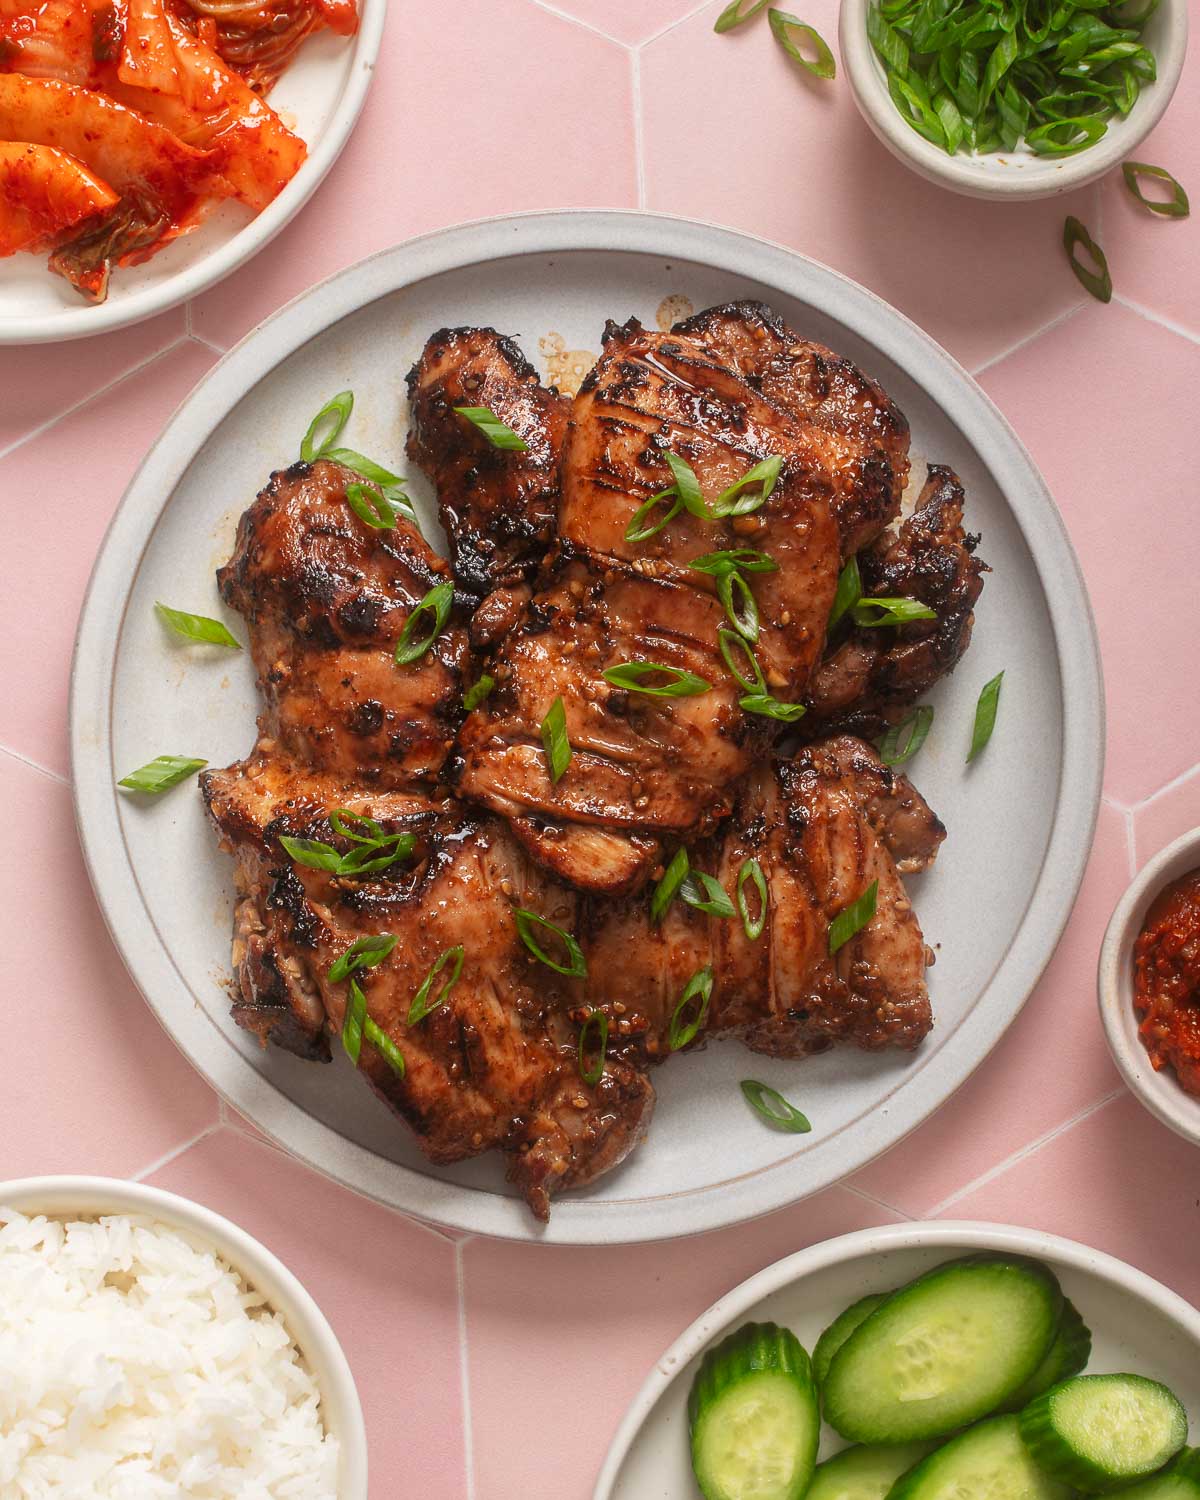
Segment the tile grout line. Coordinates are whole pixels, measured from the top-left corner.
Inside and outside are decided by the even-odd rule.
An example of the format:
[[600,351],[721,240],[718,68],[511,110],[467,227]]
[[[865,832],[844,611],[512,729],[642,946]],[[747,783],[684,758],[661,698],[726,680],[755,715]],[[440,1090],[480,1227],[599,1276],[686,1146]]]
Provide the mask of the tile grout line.
[[1169,331],[1193,344],[1200,344],[1200,332],[1194,332],[1171,319],[1115,291],[1112,300],[1127,310],[1132,312],[1148,321]]
[[606,32],[594,24],[572,14],[559,9],[547,0],[529,0],[533,5],[545,12],[595,35],[623,49],[628,50],[628,44]]
[[916,1222],[915,1216],[903,1209],[848,1182],[841,1182],[840,1186],[846,1191],[863,1200],[890,1213],[894,1213],[909,1222]]
[[1136,812],[1151,805],[1164,796],[1176,790],[1188,780],[1194,776],[1200,767],[1192,765],[1179,773],[1166,783],[1144,798],[1130,805],[1130,812]]
[[647,202],[647,186],[644,141],[643,98],[640,53],[635,50],[631,55],[634,150],[635,156],[635,176],[638,208],[644,210]]
[[8,756],[27,768],[32,770],[61,785],[70,788],[69,778],[37,762],[8,746],[0,744],[0,753]]
[[146,1167],[133,1174],[129,1180],[140,1183],[183,1155],[193,1147],[205,1140],[217,1134],[225,1128],[219,1119],[191,1138],[169,1151]]
[[636,47],[639,52],[647,46],[659,40],[678,27],[686,23],[702,13],[709,7],[711,0],[704,0],[693,10],[669,23],[659,31],[643,39]]
[[469,1240],[460,1240],[455,1243],[455,1267],[459,1344],[459,1357],[465,1474],[465,1500],[475,1500],[476,1492],[468,1346],[465,1285],[464,1249]]
[[117,388],[120,384],[146,370],[154,363],[188,342],[190,337],[184,333],[100,387],[94,390],[0,450],[0,462],[23,446],[48,432],[55,426]]
[[1123,815],[1125,822],[1126,840],[1129,872],[1131,880],[1137,873],[1138,869],[1136,847],[1136,834],[1133,809],[1123,809]]
[[221,358],[229,351],[211,340],[199,334],[193,332],[188,335],[191,342],[214,353]]
[[1036,1154],[1046,1146],[1126,1094],[1127,1090],[1122,1086],[1112,1091],[1096,1102],[1086,1107],[1051,1130],[987,1170],[974,1180],[955,1190],[944,1199],[927,1210],[923,1217],[929,1220],[935,1219],[969,1195],[999,1178],[1028,1158]]
[[977,380],[981,375],[1019,352],[1046,334],[1063,324],[1087,306],[1086,302],[1081,301],[1053,318],[1033,332],[1021,338],[1010,347],[996,355],[990,357],[981,364],[969,371],[973,379]]

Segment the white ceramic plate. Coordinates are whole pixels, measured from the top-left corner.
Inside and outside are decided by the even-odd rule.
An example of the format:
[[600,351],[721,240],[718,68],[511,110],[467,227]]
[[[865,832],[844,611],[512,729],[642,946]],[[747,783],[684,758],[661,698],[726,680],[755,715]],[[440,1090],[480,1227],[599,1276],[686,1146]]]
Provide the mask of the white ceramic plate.
[[[382,253],[319,286],[267,321],[217,366],[176,414],[129,488],[99,557],[80,625],[72,685],[72,749],[79,823],[94,884],[118,946],[153,1009],[188,1056],[236,1108],[306,1161],[382,1202],[467,1230],[564,1242],[623,1242],[668,1237],[747,1219],[825,1187],[887,1148],[934,1110],[980,1062],[1016,1014],[1055,946],[1081,878],[1097,806],[1104,735],[1100,676],[1088,600],[1059,516],[1028,456],[977,385],[916,327],[863,289],[796,254],[730,232],[644,214],[585,212],[512,218],[449,231]],[[916,455],[950,462],[967,483],[970,523],[991,566],[968,659],[934,695],[939,720],[911,770],[951,830],[935,869],[912,885],[928,940],[940,950],[931,978],[938,1029],[915,1057],[836,1052],[800,1064],[768,1060],[727,1044],[658,1072],[659,1104],[648,1142],[589,1191],[563,1196],[544,1231],[504,1189],[498,1158],[435,1170],[341,1059],[323,1068],[259,1047],[227,1018],[232,864],[218,853],[197,794],[185,788],[148,807],[115,792],[115,778],[164,750],[226,763],[250,749],[258,701],[247,656],[211,660],[165,638],[152,602],[218,614],[213,571],[229,554],[237,518],[271,470],[292,460],[310,417],[334,391],[353,386],[358,400],[346,442],[403,471],[404,375],[431,331],[450,323],[492,323],[515,334],[544,370],[548,351],[595,351],[605,317],[653,319],[667,297],[704,305],[747,294],[767,298],[797,326],[857,360],[881,379],[911,419]],[[805,1138],[775,1134],[747,1110],[736,1083],[749,1075],[789,1091],[816,1125]],[[969,771],[964,764],[978,690],[1002,667],[1007,672],[995,739]],[[412,487],[426,518],[432,514],[428,487],[418,477]]]
[[[1174,1390],[1189,1411],[1194,1435],[1200,1416],[1200,1313],[1175,1293],[1129,1265],[1077,1243],[1037,1231],[983,1224],[949,1223],[885,1226],[832,1239],[779,1261],[738,1286],[695,1321],[659,1360],[620,1424],[597,1481],[593,1500],[674,1500],[697,1494],[688,1459],[686,1400],[700,1354],[722,1335],[749,1320],[770,1320],[792,1329],[810,1352],[821,1331],[848,1305],[866,1294],[888,1290],[960,1253],[990,1250],[1034,1256],[1050,1266],[1094,1335],[1089,1373],[1131,1370],[1161,1380]],[[846,1445],[825,1426],[820,1451],[823,1459]]]
[[303,208],[345,146],[363,105],[380,47],[387,0],[359,0],[360,24],[353,37],[340,37],[326,29],[307,40],[270,95],[270,104],[309,147],[306,161],[276,199],[255,217],[240,204],[221,204],[195,231],[176,240],[143,265],[115,270],[106,301],[89,307],[63,279],[47,270],[45,254],[19,254],[0,261],[0,345],[61,341],[107,332],[141,321],[196,296],[255,256]]

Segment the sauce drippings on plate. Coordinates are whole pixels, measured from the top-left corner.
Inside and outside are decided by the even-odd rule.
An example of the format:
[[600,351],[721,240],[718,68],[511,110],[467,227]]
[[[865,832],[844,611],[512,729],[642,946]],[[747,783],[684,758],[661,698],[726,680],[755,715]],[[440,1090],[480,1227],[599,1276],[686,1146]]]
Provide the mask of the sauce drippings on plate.
[[1141,1016],[1139,1033],[1156,1071],[1170,1063],[1186,1091],[1200,1098],[1200,870],[1195,870],[1164,888],[1152,904],[1134,947],[1134,1004]]

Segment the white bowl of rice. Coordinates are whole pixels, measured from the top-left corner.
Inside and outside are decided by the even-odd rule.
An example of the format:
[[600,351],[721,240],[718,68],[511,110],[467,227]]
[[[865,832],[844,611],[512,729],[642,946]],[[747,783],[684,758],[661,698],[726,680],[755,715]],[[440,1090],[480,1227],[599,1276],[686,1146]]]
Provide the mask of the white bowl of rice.
[[34,1500],[83,1495],[95,1500],[367,1500],[366,1440],[361,1407],[347,1361],[329,1325],[311,1297],[278,1259],[237,1226],[194,1202],[142,1185],[91,1177],[43,1177],[0,1183],[0,1496]]

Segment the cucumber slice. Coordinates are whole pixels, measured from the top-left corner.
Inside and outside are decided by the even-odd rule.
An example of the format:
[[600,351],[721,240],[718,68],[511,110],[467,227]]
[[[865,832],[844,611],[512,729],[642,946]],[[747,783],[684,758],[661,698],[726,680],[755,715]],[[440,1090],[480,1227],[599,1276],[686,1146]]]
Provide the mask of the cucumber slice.
[[1200,1500],[1200,1449],[1186,1449],[1164,1470],[1148,1479],[1121,1489],[1120,1500]]
[[900,1478],[888,1493],[887,1500],[1070,1500],[1071,1491],[1041,1470],[1031,1457],[1021,1438],[1017,1416],[1001,1416],[982,1421],[942,1446]]
[[878,1447],[853,1446],[818,1465],[804,1500],[885,1500],[895,1481],[930,1452],[928,1442]]
[[1029,1379],[1050,1348],[1060,1316],[1062,1295],[1056,1279],[1043,1265],[1018,1258],[975,1258],[943,1264],[895,1292],[854,1331],[833,1357],[823,1391],[826,1419],[845,1439],[874,1444],[899,1443],[941,1436],[989,1414]]
[[1188,1435],[1187,1415],[1169,1388],[1145,1377],[1131,1374],[1102,1374],[1076,1377],[1052,1387],[1026,1407],[1019,1418],[1022,1437],[1039,1465],[1066,1483],[1090,1491],[1105,1490],[1156,1472],[1182,1449]]
[[866,1318],[872,1312],[886,1300],[888,1294],[880,1293],[865,1296],[846,1308],[822,1333],[815,1346],[812,1357],[814,1373],[818,1386],[823,1386],[834,1356],[849,1337]]
[[1036,1371],[1000,1409],[1005,1412],[1020,1412],[1029,1402],[1049,1388],[1084,1370],[1090,1357],[1092,1340],[1091,1332],[1072,1303],[1065,1299],[1057,1332],[1048,1352]]
[[688,1411],[693,1472],[706,1500],[802,1500],[814,1472],[820,1428],[818,1401],[809,1356],[791,1332],[772,1323],[750,1323],[735,1331],[704,1356],[689,1394]]

